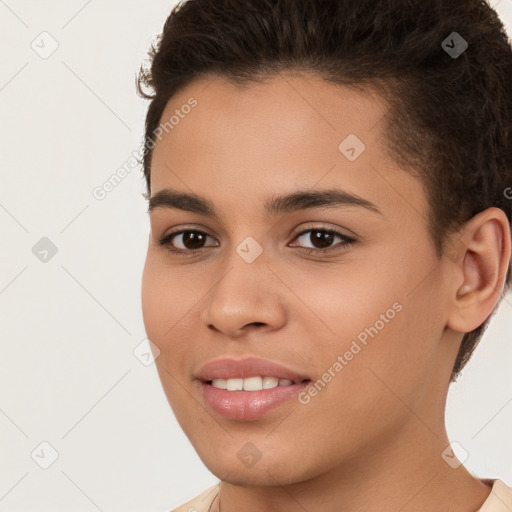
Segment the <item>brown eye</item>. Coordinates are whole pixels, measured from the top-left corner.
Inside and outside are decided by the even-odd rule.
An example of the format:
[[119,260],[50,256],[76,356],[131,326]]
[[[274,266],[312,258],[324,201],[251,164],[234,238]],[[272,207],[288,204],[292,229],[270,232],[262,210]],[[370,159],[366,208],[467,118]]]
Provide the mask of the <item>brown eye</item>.
[[[336,250],[355,242],[355,239],[333,230],[316,228],[318,229],[312,229],[304,230],[296,236],[296,239],[302,243],[309,243],[313,245],[309,247],[301,245],[301,247],[307,250],[307,252],[327,252],[331,250]],[[334,247],[331,247],[336,240],[341,241],[341,243],[337,243]]]
[[197,230],[182,230],[180,231],[174,232],[167,234],[159,240],[159,245],[163,246],[167,246],[170,251],[180,253],[194,253],[200,251],[206,247],[205,243],[208,237],[211,238],[208,234]]
[[180,248],[187,249],[197,249],[202,247],[206,239],[206,235],[200,232],[189,231],[185,231],[174,235],[172,240],[178,240],[179,242],[181,236],[181,243],[184,247]]
[[323,249],[331,245],[335,239],[335,235],[329,232],[320,230],[311,230],[309,236],[310,237],[305,239],[311,242],[315,248]]
[[[333,251],[341,251],[349,248],[355,239],[334,230],[319,228],[314,228],[301,231],[294,239],[298,240],[302,243],[297,246],[308,254],[314,253],[319,255]],[[165,235],[159,240],[158,244],[167,248],[172,253],[185,256],[191,255],[202,252],[212,246],[218,246],[218,244],[205,245],[208,238],[214,239],[209,235],[203,231],[188,229],[183,229]],[[313,245],[309,247],[301,244],[308,243]]]

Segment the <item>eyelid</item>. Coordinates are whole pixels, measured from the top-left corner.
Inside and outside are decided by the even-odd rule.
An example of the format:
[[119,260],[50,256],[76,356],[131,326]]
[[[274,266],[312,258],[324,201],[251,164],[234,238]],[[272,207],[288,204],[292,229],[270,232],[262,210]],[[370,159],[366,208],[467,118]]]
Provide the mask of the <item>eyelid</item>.
[[306,223],[302,225],[291,233],[290,236],[296,237],[303,234],[308,231],[314,230],[329,231],[334,232],[345,238],[354,240],[355,241],[357,240],[357,236],[351,231],[347,229],[336,226],[320,221],[318,221],[320,224],[312,222]]
[[[166,233],[158,238],[157,245],[161,245],[164,246],[171,243],[174,239],[176,237],[187,232],[191,232],[200,233],[214,239],[215,237],[207,232],[205,229],[194,226],[182,226]],[[189,249],[181,249],[173,248],[177,252],[181,251],[186,252],[192,252],[195,250]],[[199,251],[203,249],[198,249],[195,251]],[[210,245],[206,247],[211,247]]]
[[327,233],[334,237],[338,237],[342,241],[326,248],[321,248],[296,246],[301,252],[309,255],[318,256],[321,258],[326,258],[334,252],[334,255],[339,254],[351,248],[358,240],[354,237],[345,234],[337,229],[334,229],[326,227],[320,227],[316,226],[316,227],[305,228],[300,231],[294,236],[292,241],[297,239],[303,236],[307,233],[315,231],[319,231]]

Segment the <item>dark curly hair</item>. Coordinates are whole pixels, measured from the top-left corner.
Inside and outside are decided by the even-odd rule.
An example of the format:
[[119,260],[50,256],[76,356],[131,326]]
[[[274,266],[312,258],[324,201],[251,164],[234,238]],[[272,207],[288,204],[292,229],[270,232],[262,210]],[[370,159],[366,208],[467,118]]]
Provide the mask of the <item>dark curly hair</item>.
[[[142,65],[136,81],[139,94],[150,101],[147,113],[142,165],[149,195],[150,191],[151,157],[157,129],[167,102],[178,91],[194,80],[208,76],[222,76],[239,85],[265,80],[284,70],[313,73],[327,81],[364,91],[373,88],[388,102],[389,110],[384,119],[389,153],[399,165],[423,181],[430,205],[428,228],[439,258],[447,249],[448,235],[455,233],[473,216],[489,207],[501,208],[511,222],[511,200],[506,192],[512,185],[512,48],[503,25],[496,12],[482,0],[187,0],[173,8],[160,34],[148,53],[149,65]],[[454,381],[471,356],[491,317],[475,330],[464,335],[451,377]],[[467,43],[467,48],[459,55],[448,52],[455,45],[453,32],[458,40]],[[510,285],[510,265],[500,301]]]

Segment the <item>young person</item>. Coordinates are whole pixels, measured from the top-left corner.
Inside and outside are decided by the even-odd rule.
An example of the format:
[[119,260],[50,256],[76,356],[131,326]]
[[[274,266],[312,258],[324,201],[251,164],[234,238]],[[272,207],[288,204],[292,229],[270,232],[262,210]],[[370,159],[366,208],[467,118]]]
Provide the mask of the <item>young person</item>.
[[356,512],[397,511],[506,512],[512,510],[512,490],[503,480],[479,478],[468,471],[453,451],[446,433],[444,413],[448,388],[466,364],[510,283],[512,162],[512,50],[497,12],[481,0],[188,0],[173,9],[139,79],[139,92],[149,100],[143,161],[151,229],[142,285],[143,316],[147,334],[158,354],[156,364],[165,393],[179,423],[207,468],[221,481],[176,511]]

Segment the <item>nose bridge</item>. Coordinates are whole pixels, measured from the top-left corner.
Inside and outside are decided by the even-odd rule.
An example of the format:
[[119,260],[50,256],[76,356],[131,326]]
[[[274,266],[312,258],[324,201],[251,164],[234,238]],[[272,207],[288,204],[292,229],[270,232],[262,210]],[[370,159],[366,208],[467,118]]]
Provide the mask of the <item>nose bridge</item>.
[[284,317],[283,305],[272,285],[272,272],[267,268],[268,260],[261,244],[254,237],[248,236],[234,246],[230,254],[226,256],[224,271],[222,276],[214,286],[207,301],[206,306],[202,313],[202,319],[205,324],[231,335],[235,335],[248,324],[264,324],[276,327],[283,321]]
[[251,237],[246,237],[242,242],[233,247],[226,259],[225,264],[225,271],[222,277],[212,291],[212,298],[221,298],[225,303],[227,307],[229,304],[238,305],[238,310],[242,307],[246,308],[260,300],[258,298],[265,289],[266,273],[270,271],[266,268],[267,258],[262,246]]
[[262,275],[270,272],[266,266],[268,262],[268,253],[269,245],[266,239],[268,236],[268,229],[248,214],[240,214],[240,211],[236,219],[230,236],[229,251],[224,255],[225,261],[226,269],[244,276],[249,279],[256,274]]

